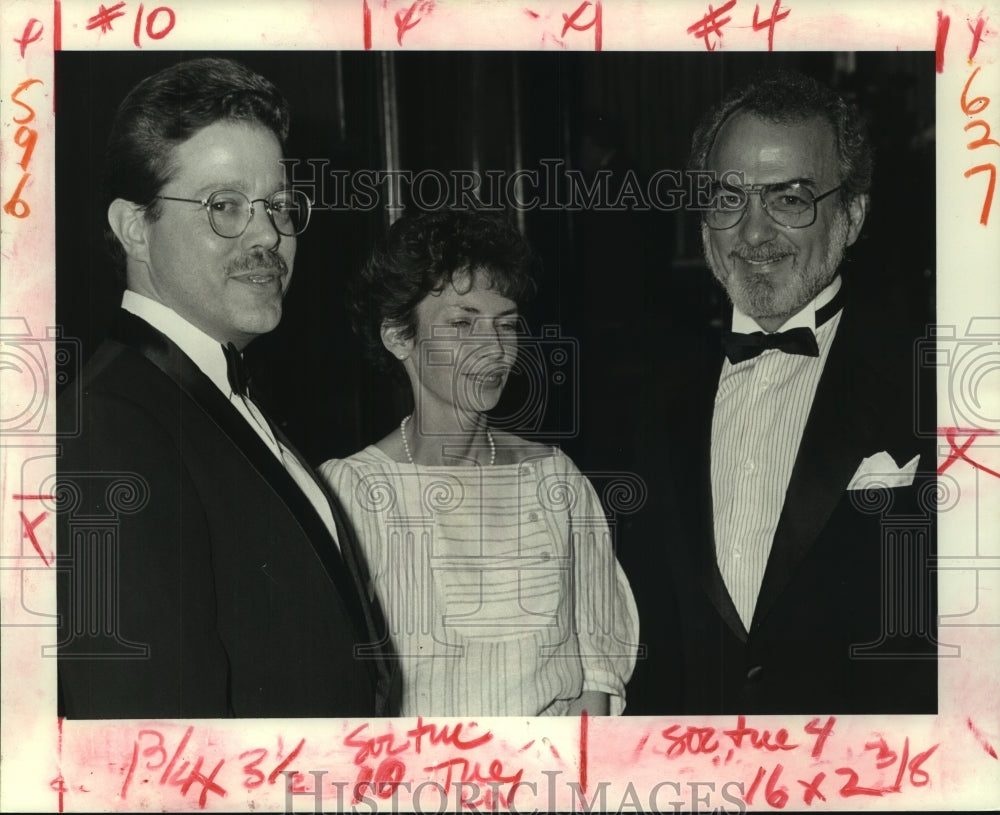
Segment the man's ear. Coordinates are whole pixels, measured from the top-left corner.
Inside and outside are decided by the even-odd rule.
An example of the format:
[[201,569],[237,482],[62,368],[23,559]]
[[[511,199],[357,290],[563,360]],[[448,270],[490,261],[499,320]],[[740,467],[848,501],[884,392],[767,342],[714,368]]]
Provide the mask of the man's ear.
[[380,334],[383,345],[392,355],[402,362],[406,360],[411,354],[414,344],[413,337],[405,337],[405,330],[403,326],[386,321],[381,324]]
[[866,194],[860,194],[853,197],[848,203],[846,208],[848,220],[848,225],[847,246],[852,246],[859,236],[869,208],[869,196]]
[[148,263],[147,220],[146,222],[144,207],[117,197],[109,206],[107,216],[110,227],[122,245],[127,256],[131,260]]

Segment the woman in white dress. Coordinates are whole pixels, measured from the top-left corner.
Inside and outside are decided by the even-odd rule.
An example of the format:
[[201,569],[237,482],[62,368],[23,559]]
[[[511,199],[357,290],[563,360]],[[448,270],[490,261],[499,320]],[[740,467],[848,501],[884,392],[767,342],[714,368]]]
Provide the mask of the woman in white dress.
[[441,210],[402,217],[363,268],[353,303],[356,329],[386,364],[401,366],[412,388],[414,408],[389,435],[348,458],[328,461],[319,469],[352,518],[402,666],[404,716],[523,716],[621,713],[637,650],[638,620],[631,590],[615,557],[604,511],[589,481],[561,451],[489,427],[487,412],[497,405],[524,337],[519,309],[534,292],[529,251],[519,233],[501,214]]

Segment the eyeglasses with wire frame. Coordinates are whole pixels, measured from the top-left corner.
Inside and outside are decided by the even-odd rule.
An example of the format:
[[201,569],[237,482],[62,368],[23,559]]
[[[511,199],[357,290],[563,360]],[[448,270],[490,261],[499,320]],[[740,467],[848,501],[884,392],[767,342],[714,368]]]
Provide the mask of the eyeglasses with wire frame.
[[280,235],[295,236],[303,233],[307,227],[311,216],[311,203],[307,195],[299,190],[279,190],[266,199],[250,199],[241,192],[233,190],[219,190],[204,199],[193,199],[159,195],[154,198],[165,200],[199,204],[206,209],[211,227],[216,234],[224,238],[239,238],[249,226],[255,213],[254,205],[259,202],[263,204],[271,224]]
[[715,230],[725,230],[736,226],[746,214],[751,194],[758,193],[764,210],[772,220],[782,226],[797,229],[809,227],[815,222],[817,215],[817,203],[841,189],[839,185],[819,195],[815,195],[805,186],[795,181],[774,184],[750,185],[744,187],[720,186],[716,192],[712,207],[703,212],[704,221],[709,228]]

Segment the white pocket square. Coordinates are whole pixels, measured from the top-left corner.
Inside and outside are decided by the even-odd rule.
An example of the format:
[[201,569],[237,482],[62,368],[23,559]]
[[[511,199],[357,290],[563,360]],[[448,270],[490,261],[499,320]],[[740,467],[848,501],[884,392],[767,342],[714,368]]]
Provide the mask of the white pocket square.
[[874,489],[910,486],[913,482],[919,461],[919,455],[915,456],[902,467],[898,467],[891,455],[884,450],[864,459],[848,485],[847,490]]

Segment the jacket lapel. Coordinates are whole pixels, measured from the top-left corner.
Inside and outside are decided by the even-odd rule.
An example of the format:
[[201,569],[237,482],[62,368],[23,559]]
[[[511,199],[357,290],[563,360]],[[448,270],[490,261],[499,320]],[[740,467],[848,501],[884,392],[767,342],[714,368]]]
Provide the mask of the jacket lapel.
[[[676,415],[682,416],[679,428],[667,428],[674,440],[666,449],[675,475],[672,486],[678,500],[678,510],[686,515],[688,520],[681,528],[689,531],[680,545],[687,547],[689,561],[705,593],[721,618],[737,637],[745,641],[747,632],[725,584],[718,566],[715,546],[711,472],[711,438],[714,403],[723,362],[720,337],[714,333],[700,345],[700,352],[691,356],[692,367],[679,380],[675,379],[668,386],[677,388],[678,382],[694,384],[694,389],[681,384],[674,397],[680,407]],[[685,439],[678,450],[677,439]]]
[[[174,342],[140,318],[121,309],[112,330],[112,338],[136,350],[174,381],[212,420],[231,441],[238,452],[271,486],[277,496],[285,505],[313,547],[340,595],[360,637],[369,629],[358,588],[326,526],[311,502],[280,461],[216,386]],[[334,510],[339,533],[346,536],[345,526]]]
[[880,409],[878,398],[886,386],[886,379],[875,363],[876,348],[864,347],[857,319],[857,310],[845,309],[816,392],[796,458],[754,613],[751,630],[757,629],[828,521],[863,458],[874,451],[874,430]]
[[[389,635],[383,612],[377,597],[372,594],[367,603],[361,598],[371,581],[364,558],[361,554],[354,529],[347,518],[339,499],[321,479],[315,479],[330,505],[340,544],[339,554],[357,589],[349,594],[342,594],[348,604],[355,603],[352,613],[357,630],[367,635],[355,648],[355,656],[374,664],[377,673],[376,716],[392,716],[398,711],[402,688],[399,666]],[[300,462],[307,472],[312,472],[309,465],[276,425],[272,424],[276,437]],[[344,569],[339,569],[338,574],[344,574]]]

